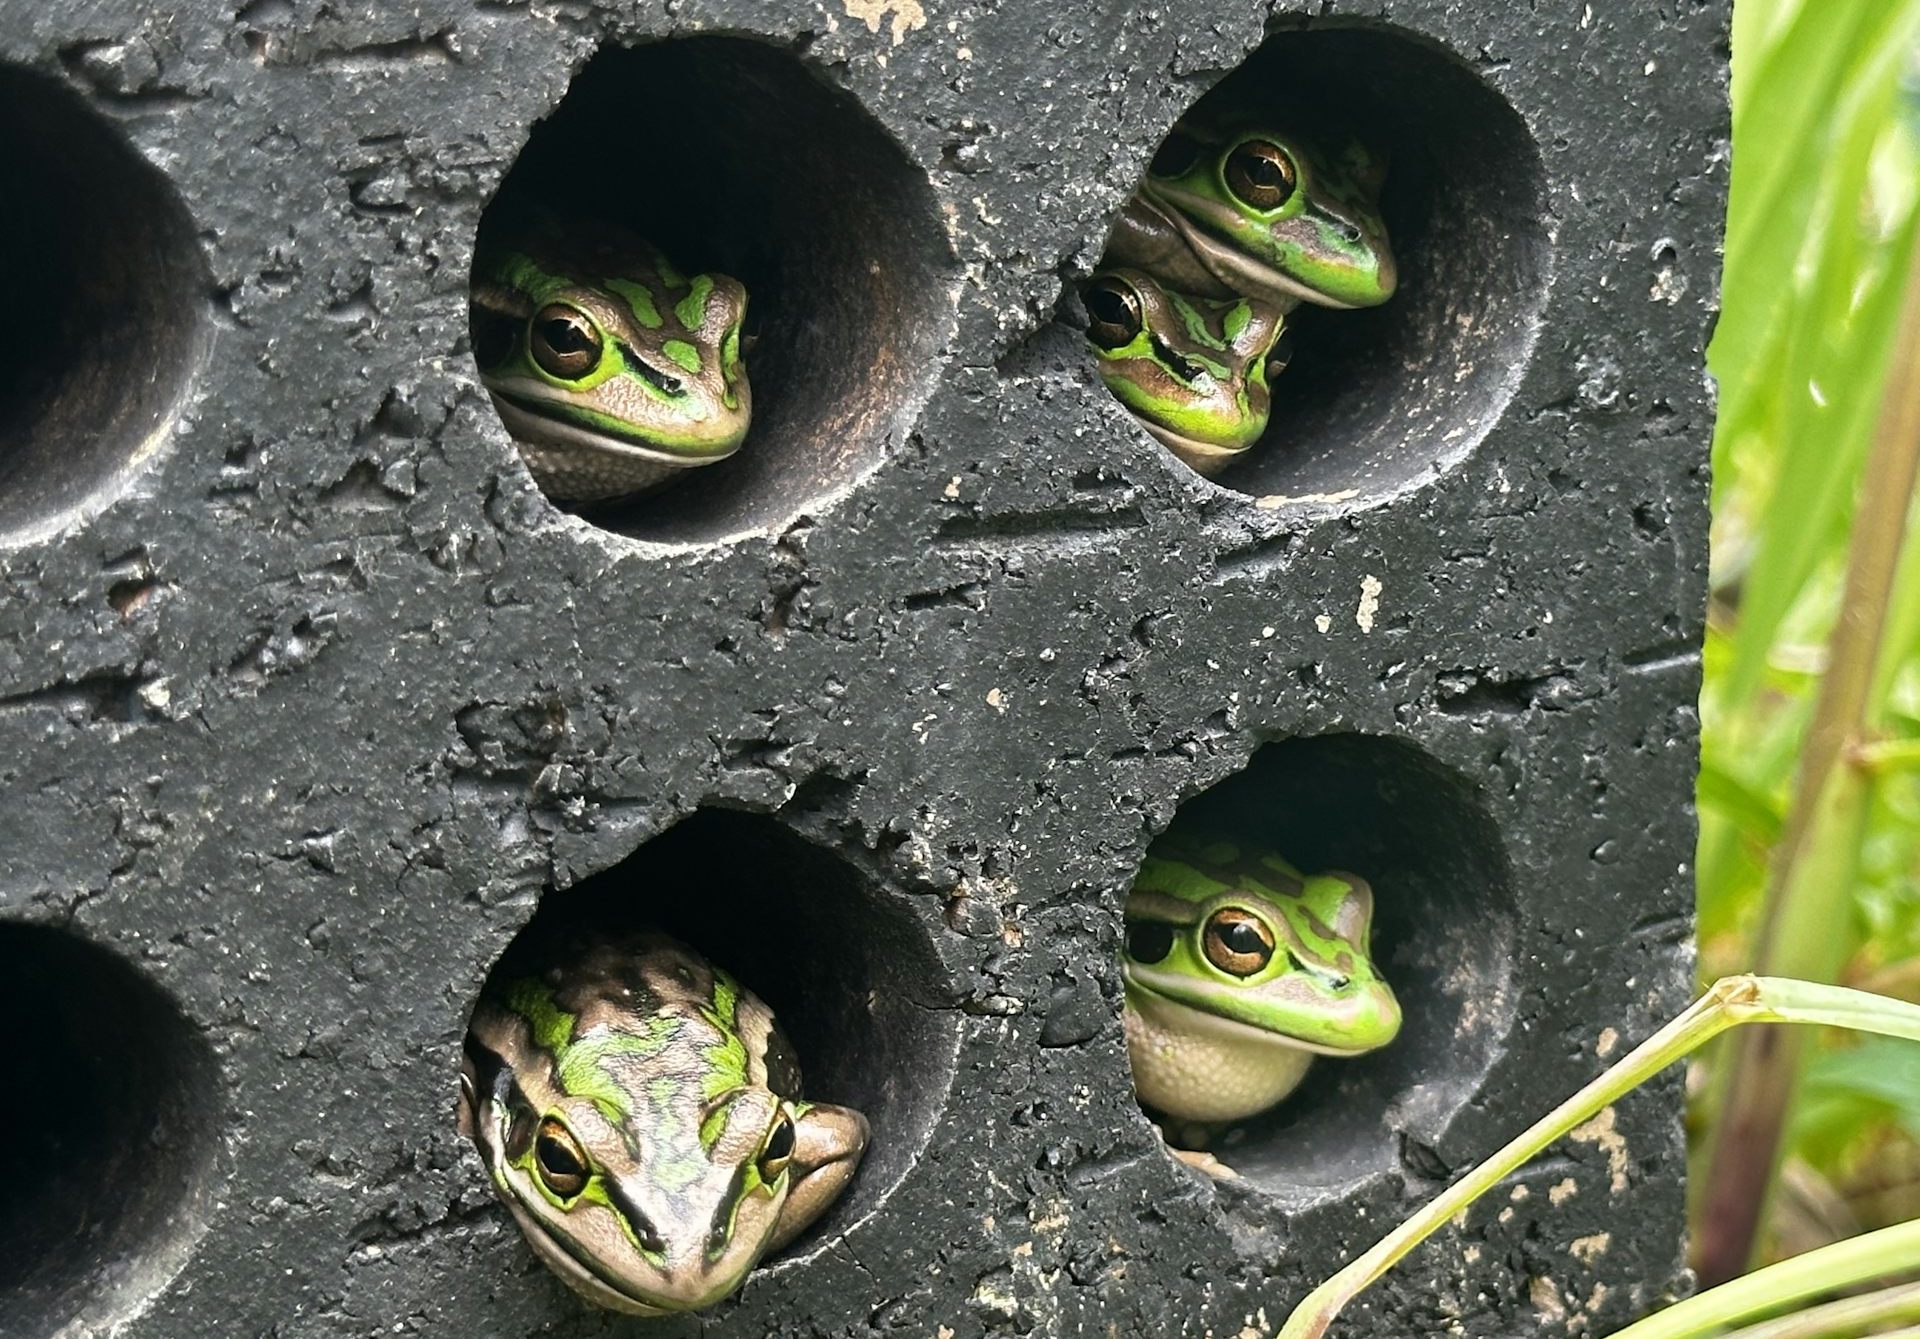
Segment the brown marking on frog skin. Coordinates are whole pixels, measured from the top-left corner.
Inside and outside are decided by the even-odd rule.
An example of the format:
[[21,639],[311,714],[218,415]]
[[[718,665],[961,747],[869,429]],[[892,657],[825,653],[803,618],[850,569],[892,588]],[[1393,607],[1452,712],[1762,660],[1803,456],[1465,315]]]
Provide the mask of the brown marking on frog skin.
[[[1249,855],[1236,843],[1209,838],[1191,842],[1176,842],[1171,857],[1200,870],[1217,881],[1238,889],[1246,889],[1251,885],[1260,889],[1296,898],[1304,894],[1305,880],[1292,877],[1262,864],[1259,857]],[[1225,846],[1235,852],[1235,858],[1227,861],[1208,860],[1200,853],[1215,846]]]

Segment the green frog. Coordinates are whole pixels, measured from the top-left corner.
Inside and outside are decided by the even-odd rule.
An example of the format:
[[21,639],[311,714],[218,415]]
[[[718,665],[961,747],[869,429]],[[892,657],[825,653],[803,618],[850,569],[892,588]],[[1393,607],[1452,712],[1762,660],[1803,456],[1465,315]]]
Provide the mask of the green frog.
[[1316,1055],[1354,1057],[1390,1043],[1401,1027],[1400,1005],[1368,955],[1374,897],[1366,881],[1348,873],[1303,874],[1278,855],[1207,834],[1163,837],[1150,851],[1125,903],[1125,1026],[1136,1089],[1144,1104],[1186,1126],[1175,1142],[1201,1143],[1221,1126],[1268,1109],[1294,1091]]
[[694,468],[724,460],[739,449],[748,431],[751,407],[741,343],[747,296],[742,283],[722,273],[683,274],[653,245],[614,225],[560,225],[544,222],[485,240],[475,260],[470,295],[470,335],[481,379],[540,487],[558,502],[581,504],[608,502],[652,490]]
[[[1278,343],[1287,315],[1303,302],[1331,308],[1371,307],[1391,298],[1398,274],[1378,202],[1385,166],[1355,142],[1331,154],[1312,141],[1259,125],[1215,124],[1191,115],[1176,126],[1155,156],[1145,181],[1123,207],[1096,275],[1083,290],[1092,342],[1105,384],[1153,434],[1202,475],[1215,475],[1265,433],[1271,378],[1285,365],[1285,356],[1220,357],[1225,346],[1273,331]],[[1222,324],[1244,303],[1258,319],[1242,321],[1239,341],[1224,340]]]
[[663,933],[638,932],[604,938],[573,936],[547,952],[545,969],[489,982],[471,1018],[460,1085],[459,1128],[475,1142],[497,1190],[539,1258],[587,1301],[624,1313],[655,1315],[707,1307],[735,1291],[755,1264],[816,1220],[849,1184],[868,1142],[868,1125],[859,1111],[801,1099],[800,1071],[789,1043],[766,1004],[692,949]]
[[1273,304],[1249,298],[1213,299],[1191,297],[1169,290],[1143,271],[1119,268],[1104,271],[1086,285],[1082,296],[1089,315],[1088,333],[1103,381],[1152,433],[1189,466],[1205,476],[1215,475],[1262,436],[1269,418],[1269,380],[1284,369],[1288,356],[1284,314]]
[[1397,270],[1378,203],[1385,165],[1354,141],[1331,153],[1311,140],[1262,126],[1213,125],[1193,116],[1182,120],[1161,145],[1140,188],[1124,205],[1109,242],[1103,263],[1145,270],[1176,290],[1199,296],[1261,298],[1289,310],[1302,301],[1333,308],[1371,307],[1389,300],[1397,285]]

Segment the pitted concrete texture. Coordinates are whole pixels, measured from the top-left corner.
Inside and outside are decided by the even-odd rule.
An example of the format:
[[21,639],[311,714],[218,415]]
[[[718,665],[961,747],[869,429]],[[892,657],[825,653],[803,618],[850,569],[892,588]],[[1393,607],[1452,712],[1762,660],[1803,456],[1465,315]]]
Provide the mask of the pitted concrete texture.
[[[1715,310],[1726,141],[1725,0],[1623,5],[881,0],[221,0],[0,0],[5,236],[16,298],[0,390],[0,985],[18,1036],[0,1152],[0,1333],[22,1336],[713,1336],[1249,1335],[1270,1332],[1306,1288],[1685,1002],[1691,984],[1691,821],[1712,399],[1702,349]],[[867,1110],[876,1141],[848,1197],[710,1314],[644,1322],[592,1312],[535,1261],[453,1123],[460,1040],[480,981],[535,914],[643,914],[676,927],[776,1006],[821,1097]],[[1305,312],[1266,441],[1216,485],[1173,460],[1100,386],[1073,313],[1111,221],[1174,120],[1201,98],[1359,134],[1384,154],[1402,291],[1373,312]],[[1393,1047],[1315,1068],[1297,1099],[1221,1142],[1243,1179],[1217,1183],[1171,1160],[1132,1097],[1120,1020],[1120,902],[1148,844],[1181,811],[1370,879],[1379,899],[1378,957],[1409,1019]],[[630,219],[684,265],[736,272],[751,290],[756,428],[738,459],[621,511],[573,516],[540,495],[477,381],[465,312],[473,241],[494,199]],[[1641,1092],[1438,1237],[1359,1307],[1354,1334],[1602,1334],[1682,1282],[1679,1089]]]

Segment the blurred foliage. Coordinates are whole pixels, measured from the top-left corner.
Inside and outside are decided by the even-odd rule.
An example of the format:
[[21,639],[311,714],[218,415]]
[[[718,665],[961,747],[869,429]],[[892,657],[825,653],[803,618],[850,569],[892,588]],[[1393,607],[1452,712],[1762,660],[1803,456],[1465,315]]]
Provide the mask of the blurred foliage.
[[[1919,102],[1909,61],[1920,26],[1920,0],[1737,0],[1734,13],[1733,155],[1721,322],[1708,357],[1722,394],[1714,451],[1713,551],[1703,719],[1698,885],[1703,981],[1746,968],[1771,856],[1792,796],[1797,762],[1839,604],[1854,503],[1880,399],[1920,198],[1920,163],[1906,109]],[[1779,1244],[1798,1249],[1838,1232],[1920,1214],[1920,1061],[1900,1047],[1830,1038],[1810,1055],[1792,1127]],[[1831,927],[1849,953],[1844,982],[1920,1001],[1920,543],[1908,543],[1883,651],[1874,714],[1884,734],[1867,759],[1872,775],[1850,922]]]

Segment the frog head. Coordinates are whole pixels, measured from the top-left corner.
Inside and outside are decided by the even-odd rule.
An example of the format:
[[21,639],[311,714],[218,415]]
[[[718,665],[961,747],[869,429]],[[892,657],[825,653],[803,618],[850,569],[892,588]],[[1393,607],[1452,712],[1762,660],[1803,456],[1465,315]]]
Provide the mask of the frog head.
[[1082,294],[1089,318],[1088,335],[1103,382],[1154,436],[1199,473],[1213,475],[1258,440],[1267,427],[1270,404],[1269,379],[1286,366],[1285,318],[1273,304],[1251,299],[1197,299],[1169,290],[1142,271],[1122,268],[1102,271],[1087,283]]
[[461,1128],[475,1141],[496,1188],[537,1255],[574,1290],[598,1306],[651,1316],[706,1307],[735,1291],[755,1264],[818,1217],[848,1184],[867,1143],[867,1124],[857,1111],[776,1093],[797,1087],[797,1069],[764,1004],[678,942],[661,938],[623,960],[592,953],[556,975],[516,980],[475,1008],[461,1084]]
[[1397,1034],[1402,1020],[1398,1002],[1369,957],[1373,894],[1365,879],[1338,871],[1305,876],[1278,855],[1224,839],[1163,840],[1144,863],[1126,903],[1127,939],[1123,970],[1129,991],[1141,991],[1165,1012],[1177,1013],[1194,1030],[1216,1030],[1324,1055],[1352,1056],[1386,1045]]
[[604,232],[561,242],[539,236],[507,249],[484,251],[476,264],[470,307],[474,352],[483,383],[542,486],[561,501],[598,501],[643,490],[692,467],[721,461],[740,447],[750,423],[750,397],[740,352],[747,293],[738,281],[720,274],[681,275],[660,252],[638,239],[613,240]]
[[1265,297],[1288,308],[1302,301],[1335,308],[1369,307],[1385,302],[1395,290],[1398,274],[1377,199],[1385,174],[1384,162],[1352,140],[1331,152],[1312,140],[1264,126],[1209,125],[1191,117],[1175,127],[1156,153],[1144,182],[1126,206],[1107,255],[1111,262],[1144,266],[1185,291],[1238,293]]

